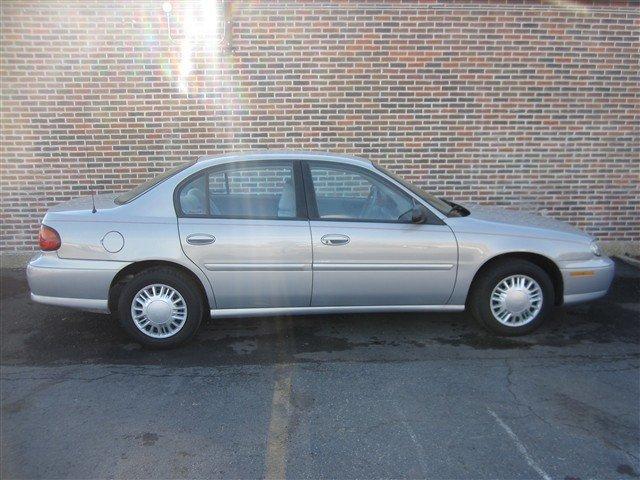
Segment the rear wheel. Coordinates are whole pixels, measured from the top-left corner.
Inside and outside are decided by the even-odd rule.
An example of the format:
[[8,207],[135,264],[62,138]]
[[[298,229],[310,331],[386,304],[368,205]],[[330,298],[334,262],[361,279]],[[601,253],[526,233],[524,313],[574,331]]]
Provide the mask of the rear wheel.
[[476,281],[470,294],[469,306],[472,314],[482,326],[495,333],[502,335],[513,336],[526,334],[538,328],[550,314],[554,301],[554,291],[552,282],[549,276],[542,268],[528,261],[517,259],[501,262],[482,272]]
[[180,272],[168,267],[158,267],[145,270],[133,276],[121,289],[118,305],[118,312],[121,325],[136,341],[148,347],[161,348],[173,347],[190,339],[199,328],[203,314],[203,299],[198,287],[192,279]]

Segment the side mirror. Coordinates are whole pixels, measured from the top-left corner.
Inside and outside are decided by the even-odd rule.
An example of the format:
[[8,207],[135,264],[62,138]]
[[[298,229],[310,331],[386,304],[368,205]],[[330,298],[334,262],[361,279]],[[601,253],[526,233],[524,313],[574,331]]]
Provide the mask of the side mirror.
[[427,220],[428,216],[428,210],[424,205],[420,204],[415,204],[412,210],[412,215],[411,219],[412,223],[415,223],[419,224],[423,223]]

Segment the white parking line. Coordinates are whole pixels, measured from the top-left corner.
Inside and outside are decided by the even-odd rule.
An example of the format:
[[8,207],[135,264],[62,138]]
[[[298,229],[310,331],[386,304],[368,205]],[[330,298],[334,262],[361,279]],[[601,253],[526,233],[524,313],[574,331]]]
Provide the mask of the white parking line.
[[425,459],[426,457],[424,449],[417,436],[415,432],[407,420],[406,416],[400,406],[396,404],[395,406],[398,413],[400,417],[400,421],[408,434],[413,444],[416,451],[417,456],[417,460],[421,468],[422,472],[425,477],[427,476],[428,468]]
[[520,453],[522,454],[529,466],[535,470],[544,480],[552,480],[552,477],[545,472],[535,461],[528,452],[526,448],[516,435],[511,429],[494,411],[487,409],[488,413],[493,416],[497,423],[504,429],[515,444]]

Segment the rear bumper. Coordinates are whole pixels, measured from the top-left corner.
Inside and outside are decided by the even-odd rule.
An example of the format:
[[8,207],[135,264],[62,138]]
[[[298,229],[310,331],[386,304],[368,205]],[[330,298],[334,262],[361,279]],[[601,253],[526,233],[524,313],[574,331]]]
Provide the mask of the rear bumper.
[[27,267],[27,278],[31,292],[32,300],[39,303],[80,309],[94,312],[109,313],[108,300],[109,290],[112,282],[117,273],[129,263],[123,262],[61,259],[53,252],[39,254],[30,261]]
[[585,262],[572,262],[561,269],[564,287],[564,293],[563,304],[569,305],[594,300],[606,295],[613,279],[615,271],[615,264],[609,257],[599,257]]

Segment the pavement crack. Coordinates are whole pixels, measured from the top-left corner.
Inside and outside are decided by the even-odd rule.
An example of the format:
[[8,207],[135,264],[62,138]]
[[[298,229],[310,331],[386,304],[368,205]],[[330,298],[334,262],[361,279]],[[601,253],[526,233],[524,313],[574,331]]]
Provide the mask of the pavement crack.
[[[596,438],[600,438],[606,445],[619,451],[627,456],[627,458],[638,461],[638,456],[626,450],[622,447],[609,439],[603,439],[595,432],[586,427],[569,422],[562,418],[555,418],[556,423],[552,423],[536,411],[531,404],[522,399],[516,392],[515,385],[513,378],[514,371],[511,362],[505,358],[506,373],[505,378],[506,387],[517,406],[526,408],[527,414],[520,418],[530,415],[542,422],[551,428],[557,429],[559,424],[567,427],[576,429]],[[597,371],[619,371],[636,370],[633,368],[624,368],[620,369],[602,370],[598,369]],[[624,427],[621,423],[619,426]]]
[[512,380],[513,368],[509,359],[505,359],[505,364],[507,368],[506,379],[507,389],[513,398],[516,403],[520,403],[518,397],[513,390],[513,382]]
[[528,414],[536,418],[548,426],[556,429],[556,426],[554,425],[545,418],[536,412],[532,406],[532,405],[520,398],[515,391],[515,386],[512,378],[513,374],[513,368],[511,363],[509,359],[505,359],[505,364],[507,368],[506,377],[506,383],[507,389],[517,405],[524,407],[527,410]]

